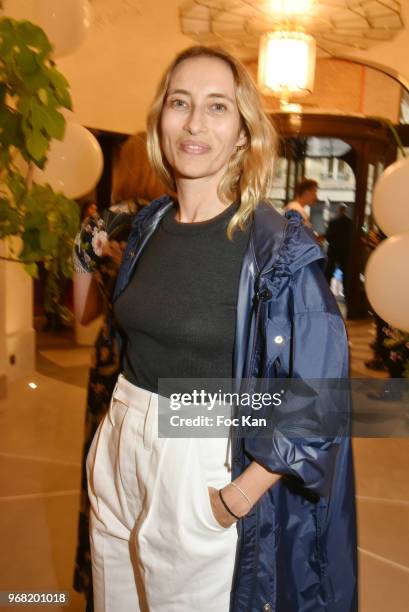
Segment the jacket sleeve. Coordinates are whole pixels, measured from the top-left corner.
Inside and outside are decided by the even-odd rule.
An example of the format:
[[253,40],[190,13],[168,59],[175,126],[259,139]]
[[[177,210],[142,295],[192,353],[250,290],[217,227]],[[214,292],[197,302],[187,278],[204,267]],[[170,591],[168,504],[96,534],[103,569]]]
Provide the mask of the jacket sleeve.
[[133,218],[131,214],[106,210],[103,216],[95,215],[84,220],[76,237],[73,249],[73,264],[75,272],[84,272],[91,273],[96,271],[100,266],[103,258],[102,255],[103,246],[109,240],[126,241],[129,234]]
[[108,239],[105,223],[103,219],[97,215],[85,218],[76,236],[72,253],[74,272],[93,273],[97,268],[102,256],[102,249],[104,244]]
[[[348,434],[349,413],[348,370],[348,344],[344,323],[318,262],[312,262],[296,272],[291,280],[288,296],[290,307],[290,324],[286,344],[278,358],[284,366],[280,375],[288,377],[285,398],[280,408],[273,413],[274,423],[270,436],[262,435],[244,439],[245,452],[269,470],[302,481],[303,486],[324,497],[329,493],[339,446]],[[273,338],[267,335],[266,342],[273,342]]]

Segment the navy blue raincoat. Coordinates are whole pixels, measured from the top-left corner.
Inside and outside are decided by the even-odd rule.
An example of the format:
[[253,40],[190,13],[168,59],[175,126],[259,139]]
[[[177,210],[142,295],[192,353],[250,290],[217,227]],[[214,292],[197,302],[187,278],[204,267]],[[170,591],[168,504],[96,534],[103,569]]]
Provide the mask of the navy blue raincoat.
[[[234,480],[254,459],[269,470],[283,476],[259,501],[250,513],[238,523],[238,545],[229,612],[357,612],[356,569],[356,535],[353,464],[350,439],[347,435],[307,439],[286,435],[278,428],[270,437],[233,437],[232,458]],[[344,323],[322,272],[324,255],[296,212],[284,218],[269,205],[260,204],[254,213],[248,246],[243,260],[238,293],[233,379],[246,380],[286,378],[313,379],[344,379],[348,377],[348,346]],[[137,260],[162,217],[172,204],[170,196],[164,196],[143,209],[134,220],[114,292],[114,302],[129,282]]]

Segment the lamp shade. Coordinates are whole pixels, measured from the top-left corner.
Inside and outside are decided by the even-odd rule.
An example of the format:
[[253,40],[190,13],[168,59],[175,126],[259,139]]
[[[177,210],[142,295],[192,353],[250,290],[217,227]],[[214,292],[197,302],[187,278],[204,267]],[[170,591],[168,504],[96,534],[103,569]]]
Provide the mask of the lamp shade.
[[313,88],[315,71],[316,47],[315,39],[306,33],[293,31],[279,31],[267,33],[261,37],[258,72],[258,81],[261,91],[265,94],[274,95],[286,100],[289,96],[301,96],[312,92]]

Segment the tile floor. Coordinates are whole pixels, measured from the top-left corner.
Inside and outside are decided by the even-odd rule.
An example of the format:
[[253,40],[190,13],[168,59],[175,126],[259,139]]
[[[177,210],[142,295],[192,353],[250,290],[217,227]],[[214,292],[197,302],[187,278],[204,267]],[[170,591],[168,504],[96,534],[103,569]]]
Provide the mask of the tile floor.
[[[69,331],[56,335],[38,332],[37,370],[30,376],[10,385],[8,399],[0,402],[0,426],[1,436],[0,459],[0,590],[69,591],[70,605],[51,607],[57,609],[82,612],[85,608],[83,597],[71,589],[72,573],[76,542],[77,515],[79,499],[80,464],[89,348],[75,346]],[[354,439],[359,524],[361,612],[407,612],[409,608],[409,438],[363,439]],[[359,378],[387,376],[366,369],[363,363],[370,355],[368,344],[373,338],[373,330],[369,321],[355,321],[348,324],[350,338],[352,375]],[[27,386],[31,380],[39,386],[33,390]],[[37,610],[48,609],[52,606],[37,606]]]

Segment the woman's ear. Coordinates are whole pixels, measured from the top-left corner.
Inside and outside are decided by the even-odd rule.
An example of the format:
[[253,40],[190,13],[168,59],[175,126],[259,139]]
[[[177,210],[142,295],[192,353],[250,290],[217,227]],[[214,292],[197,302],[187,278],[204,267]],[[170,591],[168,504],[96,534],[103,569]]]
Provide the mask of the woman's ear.
[[239,150],[244,149],[247,145],[247,137],[244,129],[242,128],[240,131],[239,137],[236,143],[236,149]]

